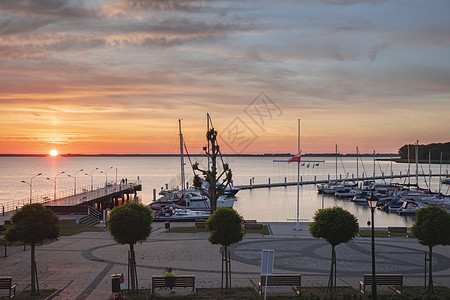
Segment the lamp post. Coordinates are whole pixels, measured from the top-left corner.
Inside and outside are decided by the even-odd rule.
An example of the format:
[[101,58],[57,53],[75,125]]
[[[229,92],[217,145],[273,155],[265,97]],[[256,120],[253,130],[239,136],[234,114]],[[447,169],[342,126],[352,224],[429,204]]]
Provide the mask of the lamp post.
[[93,172],[99,169],[98,167],[96,168],[93,170],[92,170],[90,174],[91,178],[91,192],[93,189]]
[[36,177],[42,175],[42,173],[38,173],[38,174],[31,177],[30,182],[27,182],[23,180],[20,182],[28,184],[30,187],[30,195],[29,200],[31,205],[32,201],[32,180]]
[[63,171],[61,172],[56,175],[55,175],[54,179],[50,178],[46,178],[46,179],[51,181],[54,182],[54,200],[56,200],[56,184],[57,176],[61,175],[65,173],[65,171]]
[[108,185],[107,178],[108,177],[107,172],[112,169],[113,169],[113,167],[109,167],[105,172],[106,178],[106,187]]
[[373,195],[373,192],[367,199],[368,206],[370,207],[371,211],[371,223],[372,229],[371,227],[372,237],[372,244],[371,242],[372,250],[372,295],[371,300],[376,300],[377,298],[377,288],[375,274],[375,249],[374,228],[374,211],[377,205],[378,199],[377,197]]
[[74,195],[75,195],[77,194],[76,189],[76,179],[77,173],[84,171],[84,169],[80,169],[79,171],[75,172],[74,177]]

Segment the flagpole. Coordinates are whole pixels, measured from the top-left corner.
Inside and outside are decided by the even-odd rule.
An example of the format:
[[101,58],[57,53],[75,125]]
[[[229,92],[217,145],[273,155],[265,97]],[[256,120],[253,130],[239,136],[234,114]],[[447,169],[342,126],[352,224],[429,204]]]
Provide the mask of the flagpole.
[[[300,231],[299,216],[299,195],[300,177],[300,159],[298,159],[297,164],[298,169],[297,183],[297,216],[296,231]],[[296,153],[300,153],[300,119],[298,119],[298,152]]]

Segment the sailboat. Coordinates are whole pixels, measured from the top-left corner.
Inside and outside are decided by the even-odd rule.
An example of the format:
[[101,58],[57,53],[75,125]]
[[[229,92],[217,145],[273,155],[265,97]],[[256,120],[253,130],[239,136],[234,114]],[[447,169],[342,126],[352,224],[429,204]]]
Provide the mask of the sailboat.
[[[153,202],[149,206],[152,208],[155,221],[189,221],[199,219],[207,219],[211,213],[207,210],[209,207],[209,199],[202,195],[197,194],[193,191],[185,191],[184,154],[184,141],[181,126],[181,119],[179,119],[180,152],[181,176],[181,191],[177,189],[166,191],[161,198]],[[201,211],[195,211],[191,208],[201,208]]]

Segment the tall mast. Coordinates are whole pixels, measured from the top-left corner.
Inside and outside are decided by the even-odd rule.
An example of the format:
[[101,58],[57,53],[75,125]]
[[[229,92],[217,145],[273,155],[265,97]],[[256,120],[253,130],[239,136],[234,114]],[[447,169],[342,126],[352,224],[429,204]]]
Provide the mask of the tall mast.
[[181,119],[179,119],[179,127],[180,145],[180,154],[181,172],[181,184],[182,194],[186,204],[184,205],[187,205],[185,197],[185,181],[184,162],[183,141],[183,137],[181,129]]
[[432,176],[431,173],[431,151],[429,151],[429,190],[431,193],[431,180]]
[[[298,159],[297,164],[298,173],[297,180],[297,217],[296,230],[298,231],[300,230],[299,217],[299,196],[300,178],[300,159]],[[298,152],[296,153],[300,154],[300,119],[298,119]]]
[[359,157],[359,150],[357,146],[356,149],[356,161],[357,159],[356,166],[357,170],[356,171],[356,178],[358,184],[359,172],[359,161],[358,163]]
[[[207,148],[208,156],[207,154],[208,164],[208,171],[211,171],[211,167],[210,154],[210,142],[208,138],[207,143]],[[210,129],[209,124],[210,126],[210,116],[208,112],[207,114],[207,133],[208,133]]]
[[418,174],[419,170],[418,169],[418,145],[419,141],[417,139],[416,144],[416,150],[415,154],[416,162],[416,186],[419,187],[419,184],[418,179],[419,181]]
[[442,158],[443,154],[441,151],[440,156],[440,163],[439,178],[439,193],[441,193],[441,187],[442,181],[441,183],[442,178],[441,180],[442,170]]
[[375,181],[376,174],[376,170],[375,155],[375,151],[374,149],[373,156],[373,180]]
[[335,162],[335,169],[336,183],[337,185],[338,179],[338,169],[337,171],[338,167],[337,169],[338,163],[338,147],[336,143],[335,148],[335,155],[336,153]]

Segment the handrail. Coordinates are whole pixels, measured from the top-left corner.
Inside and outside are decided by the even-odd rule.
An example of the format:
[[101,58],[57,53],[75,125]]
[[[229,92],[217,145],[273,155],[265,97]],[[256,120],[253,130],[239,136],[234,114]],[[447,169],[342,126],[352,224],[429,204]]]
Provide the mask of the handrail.
[[[33,198],[31,203],[41,203],[49,206],[54,205],[68,206],[72,206],[87,202],[97,198],[103,197],[123,190],[132,189],[137,186],[141,184],[141,180],[136,180],[138,181],[134,183],[122,184],[108,183],[105,188],[105,184],[101,184],[94,187],[94,190],[89,191],[85,188],[83,188],[81,193],[74,194],[73,189],[66,190],[59,192],[56,200],[53,200],[53,197],[49,196],[41,196],[37,198]],[[0,204],[1,207],[0,212],[2,214],[19,209],[23,206],[30,203],[30,199],[24,199],[20,200],[16,200]]]

